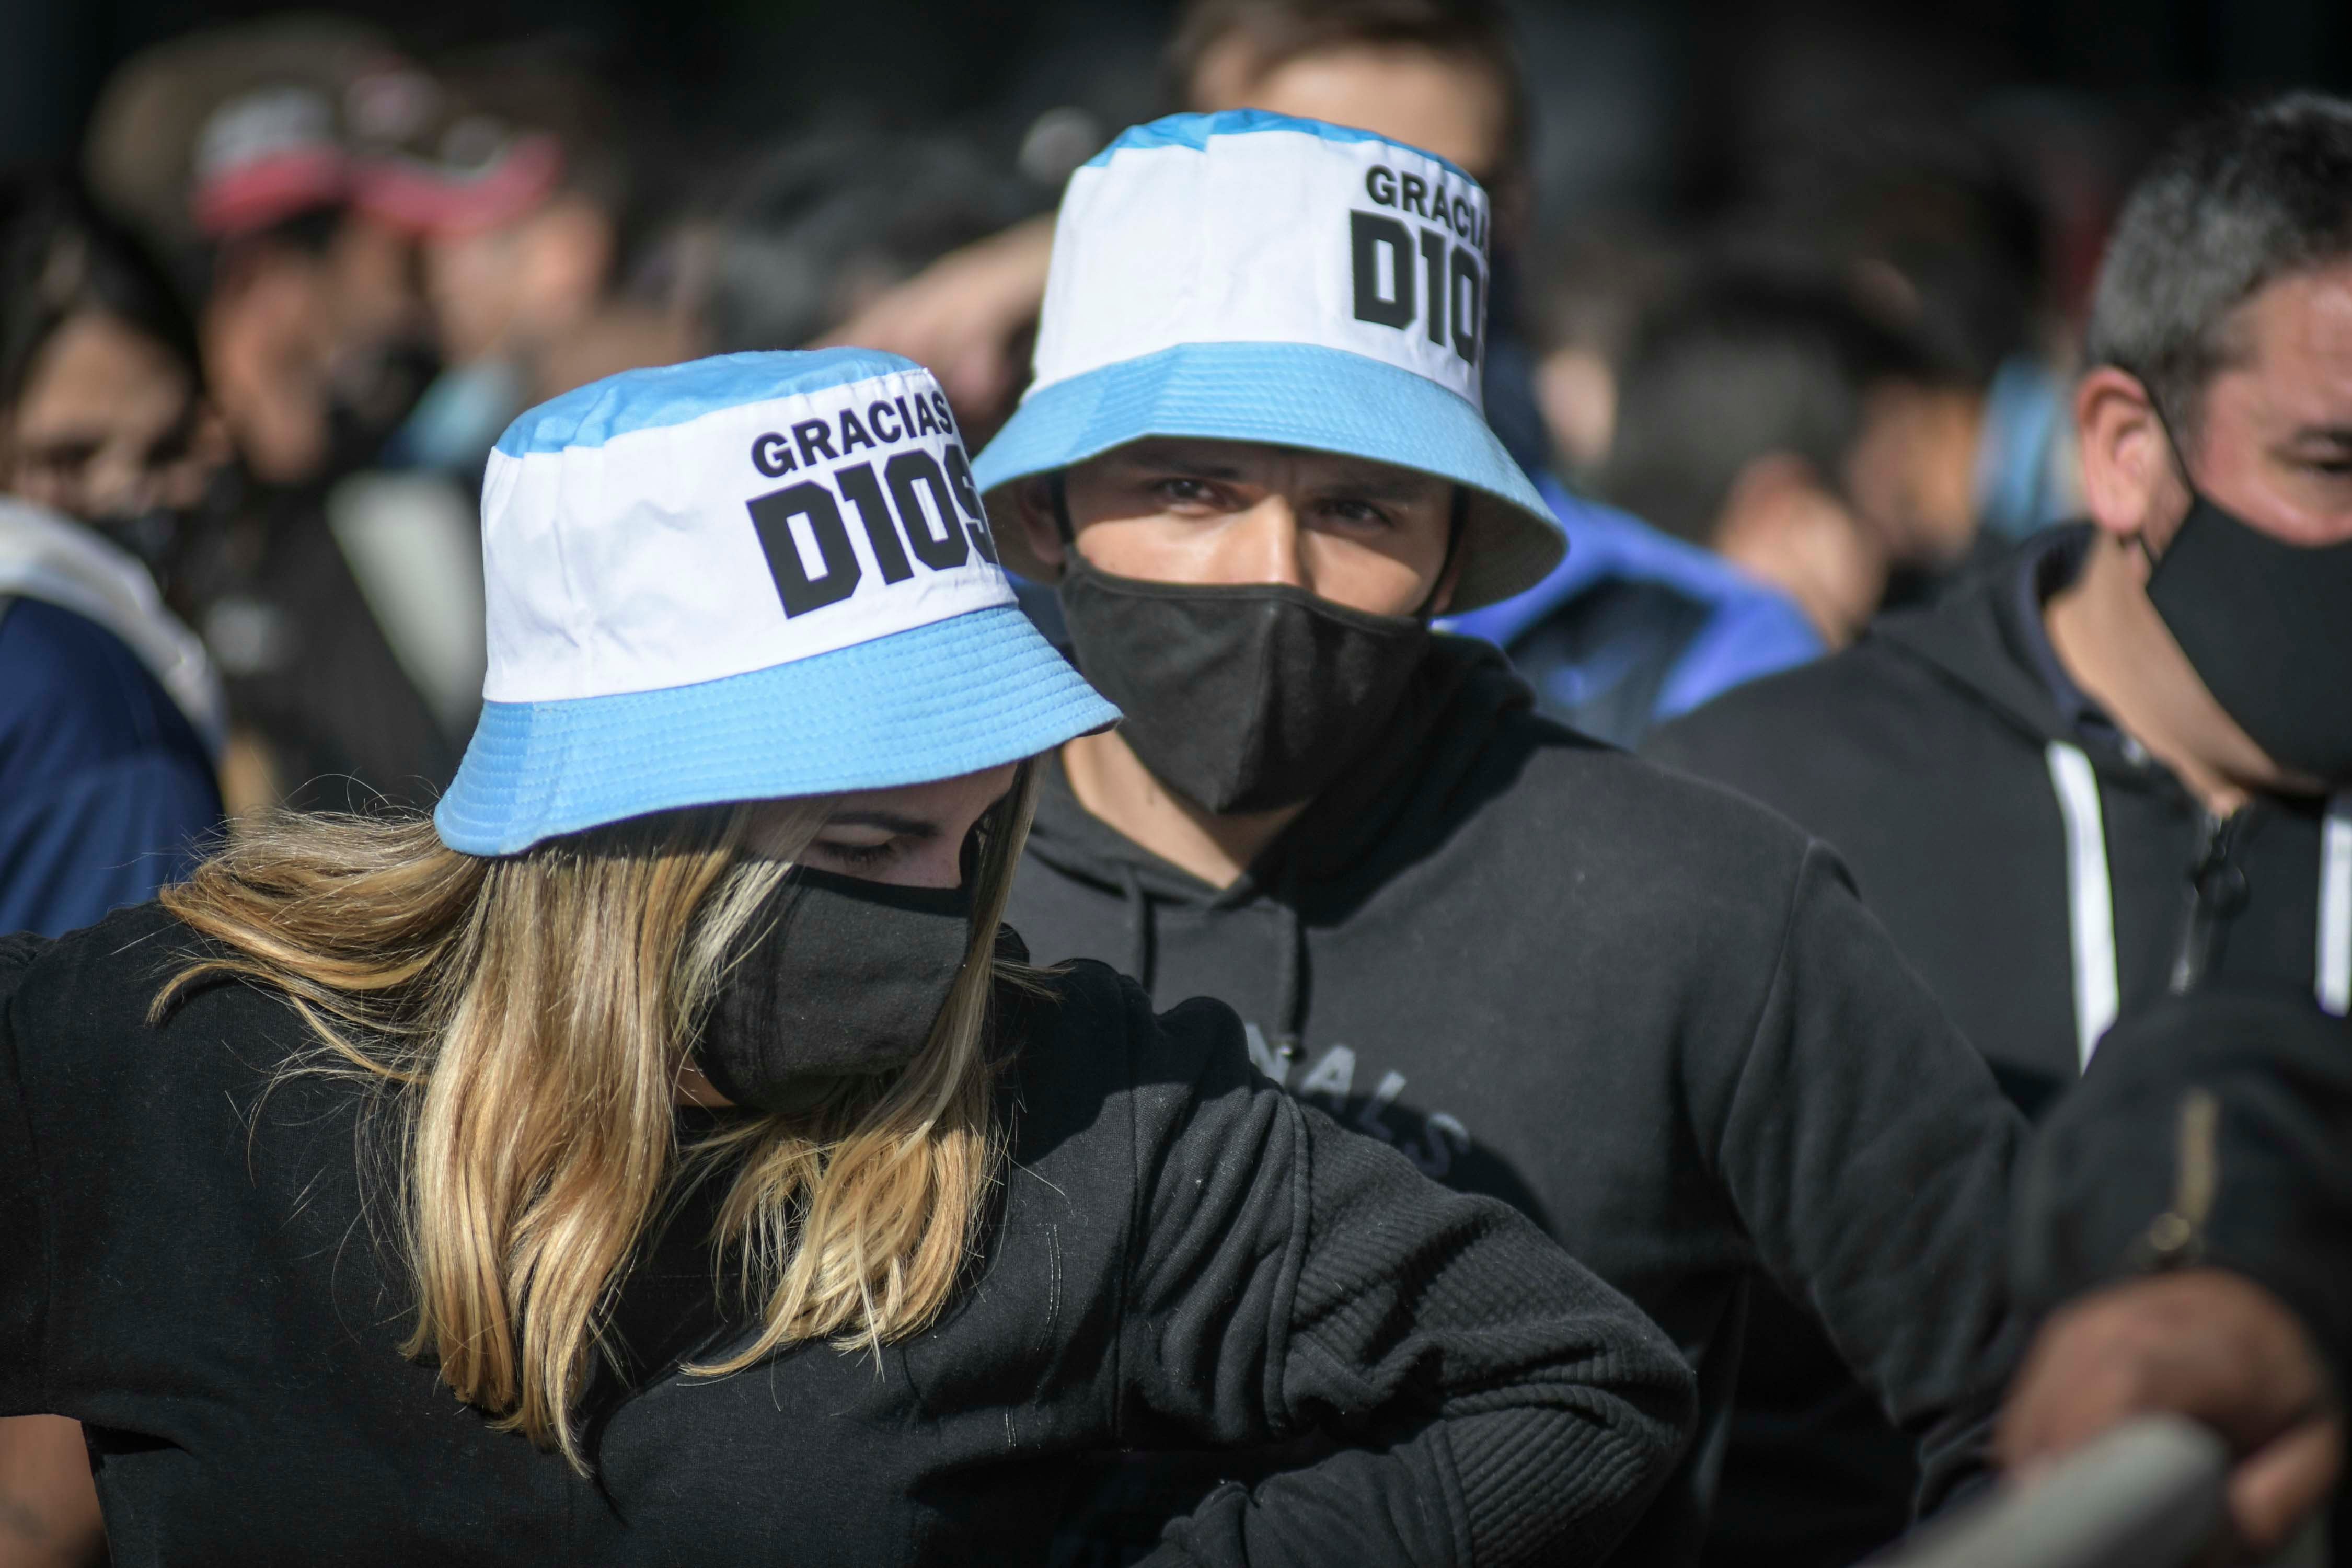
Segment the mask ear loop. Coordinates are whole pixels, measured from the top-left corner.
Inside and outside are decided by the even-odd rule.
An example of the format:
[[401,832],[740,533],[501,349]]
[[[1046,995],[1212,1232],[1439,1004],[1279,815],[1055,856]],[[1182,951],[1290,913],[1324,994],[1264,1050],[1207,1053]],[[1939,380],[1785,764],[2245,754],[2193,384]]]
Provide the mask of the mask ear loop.
[[[2189,498],[2191,511],[2203,498],[2188,467],[2185,453],[2171,423],[2146,378],[2135,371],[2130,373],[2140,383],[2150,410],[2165,439],[2168,462],[2175,470]],[[2135,541],[2150,573],[2154,572],[2159,558],[2148,543],[2143,531],[2135,535]]]
[[1047,476],[1049,501],[1055,529],[1066,550],[1076,552],[1075,530],[1067,504],[1066,471],[1056,470]]
[[1445,587],[1466,528],[1468,500],[1468,487],[1457,483],[1453,487],[1447,545],[1437,576],[1423,601],[1412,613],[1413,617],[1426,623],[1433,619],[1436,613],[1434,606],[1438,595]]

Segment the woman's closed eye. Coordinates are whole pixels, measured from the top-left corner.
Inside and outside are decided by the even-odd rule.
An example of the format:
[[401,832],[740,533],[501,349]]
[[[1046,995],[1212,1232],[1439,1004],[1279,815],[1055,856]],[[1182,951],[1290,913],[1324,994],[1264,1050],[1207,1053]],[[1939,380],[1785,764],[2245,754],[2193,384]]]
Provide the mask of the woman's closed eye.
[[878,868],[888,865],[903,849],[903,836],[894,836],[874,841],[845,841],[822,837],[812,841],[809,847],[815,857],[846,868],[863,870]]

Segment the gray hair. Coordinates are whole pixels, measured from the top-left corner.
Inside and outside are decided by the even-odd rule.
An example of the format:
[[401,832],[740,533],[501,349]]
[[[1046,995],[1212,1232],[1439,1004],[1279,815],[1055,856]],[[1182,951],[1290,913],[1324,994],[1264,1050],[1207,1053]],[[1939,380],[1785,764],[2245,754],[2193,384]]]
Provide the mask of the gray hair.
[[2181,432],[2196,429],[2209,381],[2245,353],[2230,330],[2236,309],[2273,281],[2352,257],[2352,102],[2315,93],[2298,92],[2218,114],[2174,137],[2134,187],[2120,214],[2098,276],[2087,334],[2086,363],[2125,369],[2140,379],[2165,416]]

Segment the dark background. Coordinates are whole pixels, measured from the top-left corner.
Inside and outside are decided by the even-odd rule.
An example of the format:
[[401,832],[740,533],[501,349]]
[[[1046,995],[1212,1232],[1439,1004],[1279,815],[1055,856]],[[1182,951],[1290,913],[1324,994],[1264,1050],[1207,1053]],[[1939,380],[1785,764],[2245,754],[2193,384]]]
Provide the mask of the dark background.
[[[2120,160],[2189,108],[2219,95],[2286,85],[2352,86],[2352,8],[2339,0],[1923,0],[1899,6],[1811,0],[1526,0],[1517,7],[1539,93],[1538,167],[1546,209],[1557,223],[1597,207],[1664,216],[1705,205],[1777,146],[1864,120],[1956,118],[2093,164]],[[1170,6],[1149,0],[362,0],[332,8],[383,23],[421,55],[526,38],[574,52],[604,73],[642,123],[630,128],[685,151],[821,124],[950,129],[1008,153],[1038,112],[1063,102],[1087,107],[1112,129],[1162,109],[1156,55]],[[105,73],[136,49],[201,24],[287,8],[248,0],[0,0],[0,159],[69,156]]]

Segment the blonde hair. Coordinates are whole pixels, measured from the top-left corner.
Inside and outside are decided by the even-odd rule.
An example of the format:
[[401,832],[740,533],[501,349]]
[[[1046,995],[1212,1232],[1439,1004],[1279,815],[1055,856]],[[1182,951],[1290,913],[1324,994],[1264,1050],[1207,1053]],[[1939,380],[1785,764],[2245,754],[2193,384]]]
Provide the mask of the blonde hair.
[[[769,822],[756,805],[698,808],[581,834],[494,860],[447,850],[425,819],[278,816],[162,895],[177,918],[228,951],[191,960],[154,999],[156,1019],[210,978],[244,980],[283,994],[320,1043],[279,1072],[350,1074],[377,1088],[397,1131],[400,1243],[415,1284],[417,1319],[402,1353],[432,1358],[458,1396],[587,1469],[572,1417],[631,1260],[686,1185],[732,1170],[713,1238],[736,1263],[734,1285],[761,1326],[743,1350],[698,1373],[736,1372],[789,1343],[819,1338],[878,1350],[934,1322],[953,1293],[1002,1156],[987,1034],[997,931],[1034,800],[1034,770],[1024,764],[980,846],[971,949],[923,1053],[899,1073],[835,1081],[790,1115],[751,1114],[700,1142],[681,1144],[674,1107],[698,1022],[787,866],[826,818],[830,799],[793,800]],[[745,852],[755,822],[763,853]]]

